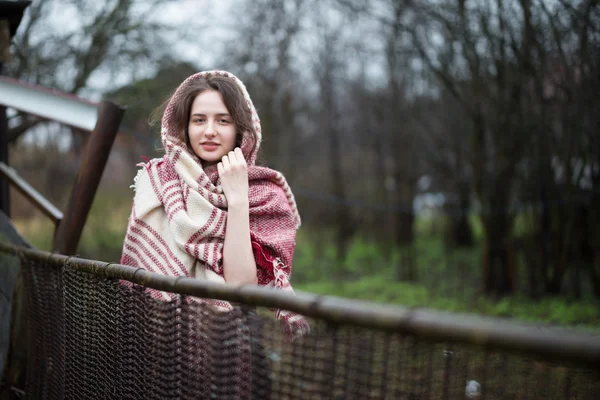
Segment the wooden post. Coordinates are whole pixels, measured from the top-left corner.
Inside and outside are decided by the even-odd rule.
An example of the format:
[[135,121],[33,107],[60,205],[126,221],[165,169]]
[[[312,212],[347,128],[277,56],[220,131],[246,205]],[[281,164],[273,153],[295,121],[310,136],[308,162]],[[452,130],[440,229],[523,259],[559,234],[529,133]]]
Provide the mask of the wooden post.
[[112,146],[125,110],[111,102],[105,101],[99,104],[98,113],[98,120],[85,149],[82,159],[81,165],[73,186],[70,199],[63,218],[58,227],[54,241],[53,249],[59,253],[67,255],[75,254],[88,214],[90,210]]

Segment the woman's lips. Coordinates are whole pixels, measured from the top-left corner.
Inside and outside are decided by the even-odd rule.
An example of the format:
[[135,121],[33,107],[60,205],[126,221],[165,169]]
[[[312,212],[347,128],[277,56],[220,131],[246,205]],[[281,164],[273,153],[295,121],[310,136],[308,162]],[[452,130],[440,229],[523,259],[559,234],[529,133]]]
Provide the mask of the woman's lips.
[[208,152],[214,151],[218,149],[219,145],[214,143],[204,143],[200,146],[206,151],[210,151]]

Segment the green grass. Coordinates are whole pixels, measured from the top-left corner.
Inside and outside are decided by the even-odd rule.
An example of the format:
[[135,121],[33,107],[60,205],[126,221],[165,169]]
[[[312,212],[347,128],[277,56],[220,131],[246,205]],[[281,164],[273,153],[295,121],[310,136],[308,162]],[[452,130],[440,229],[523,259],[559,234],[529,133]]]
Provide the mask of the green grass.
[[369,276],[356,281],[346,282],[340,282],[324,281],[311,283],[297,284],[294,285],[295,289],[307,292],[365,300],[383,303],[390,303],[401,304],[407,306],[416,306],[424,304],[427,300],[429,294],[428,289],[417,284],[411,284],[403,282],[392,282],[383,276]]
[[411,307],[425,307],[449,311],[470,312],[492,316],[517,318],[521,320],[542,322],[555,325],[578,326],[600,330],[600,303],[596,299],[586,298],[578,300],[564,297],[552,297],[535,300],[520,294],[499,299],[482,296],[480,290],[481,272],[479,263],[481,250],[478,246],[465,250],[446,250],[442,241],[438,238],[426,235],[419,236],[412,251],[418,277],[416,282],[400,281],[403,266],[402,261],[412,250],[395,248],[386,258],[379,245],[357,237],[350,246],[347,258],[341,263],[336,262],[332,237],[322,233],[317,239],[306,231],[299,234],[297,244],[292,281],[295,288],[301,291],[385,303],[391,303]]
[[[93,203],[85,225],[77,251],[78,255],[85,258],[114,262],[118,262],[119,260],[130,211],[133,192],[118,194],[99,191]],[[37,211],[33,211],[34,218],[13,221],[18,230],[33,246],[46,251],[51,251],[54,232],[54,226],[50,220]]]
[[571,299],[558,297],[542,299],[537,301],[521,296],[514,296],[496,300],[484,297],[468,298],[445,296],[440,296],[422,285],[414,283],[396,282],[391,282],[384,277],[374,276],[351,282],[336,282],[326,281],[295,284],[295,289],[306,292],[343,297],[375,302],[396,304],[408,307],[423,307],[447,311],[475,313],[484,315],[502,317],[510,317],[525,321],[540,322],[555,325],[590,328],[600,332],[600,314],[598,302],[591,300],[583,300],[575,301]]

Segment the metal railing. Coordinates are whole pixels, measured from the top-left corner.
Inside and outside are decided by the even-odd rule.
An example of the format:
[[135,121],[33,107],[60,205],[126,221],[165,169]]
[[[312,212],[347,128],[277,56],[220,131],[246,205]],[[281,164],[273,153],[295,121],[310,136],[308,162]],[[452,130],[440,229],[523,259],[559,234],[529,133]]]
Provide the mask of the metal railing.
[[[142,392],[145,399],[171,395],[175,398],[332,398],[501,398],[593,398],[600,390],[600,336],[533,324],[520,324],[504,320],[413,309],[304,293],[292,296],[257,286],[235,287],[190,279],[165,276],[127,266],[71,257],[0,243],[0,252],[20,257],[30,301],[34,337],[26,392],[38,398],[84,397],[91,394],[96,398],[134,398]],[[313,328],[310,335],[291,344],[280,331],[277,322],[266,316],[266,311],[273,308],[288,309],[307,316]],[[231,313],[216,312],[199,300],[208,298],[230,302],[237,305]],[[175,293],[174,300],[166,303],[152,298],[145,288]]]
[[55,227],[58,227],[63,218],[63,213],[48,200],[36,190],[26,181],[21,177],[18,174],[15,170],[7,165],[3,162],[0,162],[0,174],[28,200],[54,223]]

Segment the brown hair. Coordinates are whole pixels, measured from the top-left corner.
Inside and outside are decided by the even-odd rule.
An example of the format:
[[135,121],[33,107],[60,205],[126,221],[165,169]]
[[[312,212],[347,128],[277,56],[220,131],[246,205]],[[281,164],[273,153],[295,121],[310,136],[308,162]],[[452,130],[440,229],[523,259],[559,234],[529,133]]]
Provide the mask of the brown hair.
[[191,107],[195,98],[201,93],[207,90],[214,90],[220,93],[224,103],[235,125],[237,133],[236,146],[241,146],[244,135],[248,136],[252,144],[250,155],[254,152],[257,145],[258,138],[253,124],[251,112],[246,103],[246,101],[241,90],[238,86],[232,79],[221,76],[212,76],[208,77],[199,77],[191,81],[184,86],[177,97],[170,96],[164,103],[152,112],[150,119],[150,124],[153,125],[161,119],[163,113],[172,98],[174,102],[171,111],[169,129],[177,132],[181,140],[191,149],[187,128],[189,122]]

